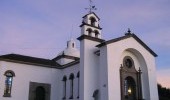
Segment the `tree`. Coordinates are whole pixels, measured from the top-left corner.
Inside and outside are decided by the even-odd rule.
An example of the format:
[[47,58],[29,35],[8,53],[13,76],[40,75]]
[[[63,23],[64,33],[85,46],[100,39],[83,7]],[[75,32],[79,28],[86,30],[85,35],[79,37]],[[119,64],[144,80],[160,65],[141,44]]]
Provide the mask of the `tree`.
[[160,84],[158,84],[158,88],[159,100],[170,100],[170,89],[166,88],[167,87],[162,87],[162,85]]

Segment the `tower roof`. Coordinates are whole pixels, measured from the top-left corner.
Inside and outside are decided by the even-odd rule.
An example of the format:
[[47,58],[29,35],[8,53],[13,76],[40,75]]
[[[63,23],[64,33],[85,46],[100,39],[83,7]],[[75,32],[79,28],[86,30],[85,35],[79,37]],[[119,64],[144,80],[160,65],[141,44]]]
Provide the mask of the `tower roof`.
[[82,18],[84,18],[91,14],[94,14],[97,18],[99,21],[100,19],[94,12],[90,12],[92,13],[89,13],[83,16]]

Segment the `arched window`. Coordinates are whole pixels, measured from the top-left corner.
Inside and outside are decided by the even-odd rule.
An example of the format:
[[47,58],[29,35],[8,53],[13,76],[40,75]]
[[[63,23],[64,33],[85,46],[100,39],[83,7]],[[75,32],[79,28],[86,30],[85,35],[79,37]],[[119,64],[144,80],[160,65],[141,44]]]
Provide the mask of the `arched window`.
[[35,100],[45,100],[45,94],[46,92],[44,88],[45,87],[39,86],[37,87],[35,93],[36,91],[36,96]]
[[73,79],[74,81],[74,75],[75,74],[71,73],[69,78],[70,80],[70,98],[68,99],[73,99],[73,92],[74,86],[73,88],[74,85],[73,81],[74,83]]
[[78,81],[78,89],[77,94],[78,94],[77,98],[79,98],[79,93],[80,81],[80,73],[78,71],[77,75]]
[[95,33],[95,37],[98,38],[99,34],[100,33],[96,30],[93,32]]
[[5,85],[4,93],[4,97],[11,97],[12,84],[13,78],[15,75],[15,73],[13,71],[9,70],[8,70],[3,74],[6,76]]
[[67,78],[68,77],[64,76],[62,82],[63,80],[63,100],[66,99],[66,84]]
[[93,26],[95,26],[96,19],[94,17],[90,17],[90,24]]
[[87,31],[88,31],[88,35],[91,36],[92,36],[92,29],[88,28]]

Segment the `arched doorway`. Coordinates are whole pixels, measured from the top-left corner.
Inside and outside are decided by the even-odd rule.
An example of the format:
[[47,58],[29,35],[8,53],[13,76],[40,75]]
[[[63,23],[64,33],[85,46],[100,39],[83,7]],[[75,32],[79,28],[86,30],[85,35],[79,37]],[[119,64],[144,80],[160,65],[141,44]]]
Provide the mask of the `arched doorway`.
[[141,76],[141,71],[139,66],[139,70],[136,70],[134,62],[135,61],[131,58],[133,57],[127,56],[125,56],[123,60],[123,64],[121,65],[120,72],[121,89],[121,100],[143,100],[142,97],[142,91]]
[[124,86],[125,98],[127,100],[136,100],[136,84],[133,78],[129,76],[125,78],[124,82]]
[[46,92],[44,88],[42,86],[38,86],[36,89],[36,93],[35,100],[45,100],[45,92]]

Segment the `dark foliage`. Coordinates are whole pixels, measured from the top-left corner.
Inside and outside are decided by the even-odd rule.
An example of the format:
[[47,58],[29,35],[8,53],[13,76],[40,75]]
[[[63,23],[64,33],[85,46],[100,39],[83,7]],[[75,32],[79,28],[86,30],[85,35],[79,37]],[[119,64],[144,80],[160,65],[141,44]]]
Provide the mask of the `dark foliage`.
[[170,89],[163,87],[159,84],[158,83],[158,88],[159,100],[170,100]]

